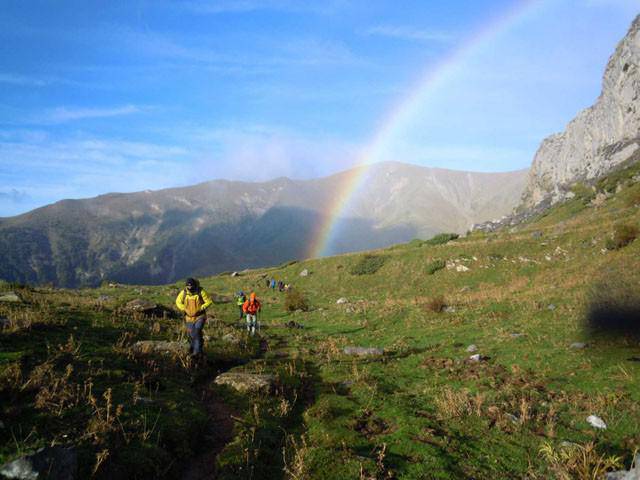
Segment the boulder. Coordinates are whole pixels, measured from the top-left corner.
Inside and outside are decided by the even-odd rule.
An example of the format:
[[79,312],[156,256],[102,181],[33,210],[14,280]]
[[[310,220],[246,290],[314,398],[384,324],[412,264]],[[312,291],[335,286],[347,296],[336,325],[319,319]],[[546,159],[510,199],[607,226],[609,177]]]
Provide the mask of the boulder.
[[231,277],[235,277],[239,276],[239,273],[236,271],[235,271],[231,273]]
[[478,351],[478,347],[474,344],[470,344],[466,349],[467,352],[470,353],[474,353]]
[[189,345],[183,342],[159,341],[145,340],[147,341],[139,341],[132,345],[132,350],[136,353],[145,354],[158,353],[162,354],[177,353],[189,353]]
[[0,476],[4,478],[27,480],[36,480],[45,478],[49,480],[75,480],[77,477],[77,470],[78,464],[77,453],[74,447],[53,446],[41,448],[34,453],[22,456],[0,467]]
[[0,302],[6,302],[17,303],[22,302],[22,300],[20,296],[16,293],[12,291],[7,291],[9,292],[4,292],[0,293]]
[[159,308],[157,304],[147,300],[141,299],[136,299],[129,302],[125,305],[125,308],[130,311],[143,312],[147,313],[148,312],[152,312]]
[[362,357],[373,356],[380,356],[384,354],[384,350],[382,348],[370,347],[346,347],[342,350],[345,355],[349,355]]
[[472,355],[467,359],[471,362],[476,363],[489,360],[491,358],[490,357],[483,355],[479,354],[476,354]]
[[300,273],[299,276],[302,277],[307,277],[309,275],[309,271],[307,269],[303,269]]
[[570,345],[571,350],[572,349],[583,349],[587,347],[586,343],[579,342],[575,342]]
[[346,304],[348,303],[348,299],[344,297],[340,297],[336,302],[336,304]]
[[272,390],[275,384],[276,377],[271,374],[262,374],[235,372],[227,372],[217,376],[214,382],[218,385],[226,385],[241,393],[267,393]]

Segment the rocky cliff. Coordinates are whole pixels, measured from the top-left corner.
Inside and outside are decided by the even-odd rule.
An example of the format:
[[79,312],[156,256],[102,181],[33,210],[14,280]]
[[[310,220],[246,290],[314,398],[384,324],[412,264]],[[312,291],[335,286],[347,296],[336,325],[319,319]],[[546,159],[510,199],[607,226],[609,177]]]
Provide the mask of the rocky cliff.
[[550,136],[542,142],[534,158],[523,197],[522,208],[527,209],[543,204],[551,204],[570,196],[569,188],[573,183],[597,178],[630,159],[640,147],[640,15],[633,22],[629,31],[618,45],[606,66],[601,94],[595,104],[581,112],[575,119],[571,121],[564,132]]

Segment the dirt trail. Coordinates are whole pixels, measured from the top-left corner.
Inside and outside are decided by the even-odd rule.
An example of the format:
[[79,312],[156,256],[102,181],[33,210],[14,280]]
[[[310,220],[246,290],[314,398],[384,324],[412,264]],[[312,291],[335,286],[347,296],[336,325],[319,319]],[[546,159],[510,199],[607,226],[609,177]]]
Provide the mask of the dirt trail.
[[206,407],[208,414],[208,421],[205,434],[201,446],[203,451],[189,461],[186,469],[181,478],[183,480],[211,480],[216,478],[216,458],[223,449],[233,438],[233,433],[234,423],[231,416],[236,413],[230,406],[221,401],[214,392],[207,388],[203,393],[203,401]]

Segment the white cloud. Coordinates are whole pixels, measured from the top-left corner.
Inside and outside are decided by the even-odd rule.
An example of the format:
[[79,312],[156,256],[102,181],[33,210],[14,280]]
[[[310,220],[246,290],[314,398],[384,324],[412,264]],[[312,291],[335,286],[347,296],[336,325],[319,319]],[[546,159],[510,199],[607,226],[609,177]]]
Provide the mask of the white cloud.
[[379,36],[419,42],[450,42],[455,38],[453,34],[445,32],[421,29],[409,26],[395,25],[379,25],[368,28],[364,33],[367,35]]
[[60,107],[47,111],[39,120],[43,123],[57,123],[94,118],[105,118],[142,113],[147,109],[134,105],[125,105],[123,106],[108,108],[86,108]]
[[345,0],[302,1],[300,0],[194,0],[181,3],[180,6],[188,9],[196,13],[205,14],[215,14],[246,13],[260,11],[276,11],[294,13],[333,14],[346,4]]

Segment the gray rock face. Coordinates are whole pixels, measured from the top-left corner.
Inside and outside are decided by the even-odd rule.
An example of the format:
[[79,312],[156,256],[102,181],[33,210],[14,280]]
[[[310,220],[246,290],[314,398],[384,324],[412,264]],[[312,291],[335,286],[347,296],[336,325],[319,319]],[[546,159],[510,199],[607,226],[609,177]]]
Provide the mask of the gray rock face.
[[216,377],[215,382],[218,385],[225,385],[230,387],[241,393],[267,393],[273,388],[276,379],[274,375],[268,374],[259,374],[235,372],[226,372]]
[[544,202],[553,203],[572,196],[567,187],[577,181],[593,179],[601,176],[633,156],[640,158],[640,15],[632,23],[628,33],[618,45],[606,68],[603,80],[602,93],[594,105],[584,110],[569,124],[564,132],[552,135],[543,141],[534,158],[523,198],[523,207],[531,208]]
[[75,480],[77,477],[77,454],[74,447],[67,448],[60,446],[46,447],[39,450],[32,454],[23,456],[11,462],[7,463],[0,468],[0,476],[4,478],[26,480],[37,480],[41,479],[56,480]]
[[343,351],[344,355],[362,356],[360,357],[373,356],[380,356],[384,354],[384,350],[382,348],[368,347],[345,347]]

